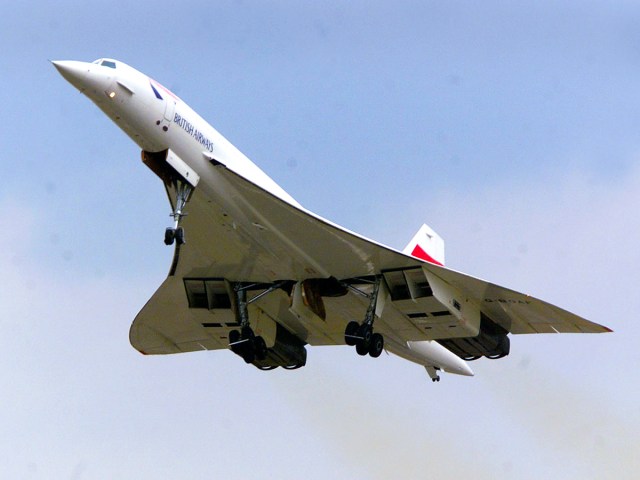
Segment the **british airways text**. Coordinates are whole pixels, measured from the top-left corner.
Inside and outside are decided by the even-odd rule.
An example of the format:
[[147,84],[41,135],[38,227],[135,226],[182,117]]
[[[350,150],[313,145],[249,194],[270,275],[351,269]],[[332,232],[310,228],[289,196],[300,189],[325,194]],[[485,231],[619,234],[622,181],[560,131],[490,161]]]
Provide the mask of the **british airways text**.
[[199,143],[205,147],[209,152],[213,151],[214,146],[213,142],[208,139],[205,135],[194,127],[190,122],[180,115],[177,112],[174,117],[174,122],[178,125],[190,135]]

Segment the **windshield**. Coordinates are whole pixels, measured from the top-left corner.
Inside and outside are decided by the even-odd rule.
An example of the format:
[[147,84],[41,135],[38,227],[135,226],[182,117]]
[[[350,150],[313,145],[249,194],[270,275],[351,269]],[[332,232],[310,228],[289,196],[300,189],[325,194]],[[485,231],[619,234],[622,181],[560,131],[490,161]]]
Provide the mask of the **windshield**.
[[104,59],[99,59],[94,61],[91,63],[111,68],[116,69],[116,62],[112,60]]

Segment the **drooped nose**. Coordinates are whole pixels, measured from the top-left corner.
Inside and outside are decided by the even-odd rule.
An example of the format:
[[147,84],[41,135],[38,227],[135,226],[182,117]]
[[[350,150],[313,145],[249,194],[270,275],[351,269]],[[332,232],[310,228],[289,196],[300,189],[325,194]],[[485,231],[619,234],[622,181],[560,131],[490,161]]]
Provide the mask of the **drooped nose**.
[[75,87],[83,93],[87,87],[88,73],[90,69],[88,63],[79,61],[52,61],[53,65],[64,78]]

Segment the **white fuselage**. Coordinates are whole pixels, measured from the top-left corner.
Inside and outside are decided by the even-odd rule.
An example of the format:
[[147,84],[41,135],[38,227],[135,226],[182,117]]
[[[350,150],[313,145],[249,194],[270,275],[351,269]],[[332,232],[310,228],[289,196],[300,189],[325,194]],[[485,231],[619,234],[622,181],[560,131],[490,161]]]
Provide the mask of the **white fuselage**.
[[[234,196],[221,194],[224,190],[216,169],[211,168],[211,161],[218,162],[237,174],[295,207],[304,210],[293,198],[177,96],[149,77],[122,62],[103,58],[92,63],[72,61],[52,62],[64,77],[90,99],[130,137],[143,151],[158,152],[171,149],[201,178],[197,187],[229,209],[238,210],[238,205],[232,204]],[[466,362],[436,342],[430,341],[404,343],[388,342],[387,348],[401,357],[422,365],[435,365],[447,372],[465,375],[474,375]]]

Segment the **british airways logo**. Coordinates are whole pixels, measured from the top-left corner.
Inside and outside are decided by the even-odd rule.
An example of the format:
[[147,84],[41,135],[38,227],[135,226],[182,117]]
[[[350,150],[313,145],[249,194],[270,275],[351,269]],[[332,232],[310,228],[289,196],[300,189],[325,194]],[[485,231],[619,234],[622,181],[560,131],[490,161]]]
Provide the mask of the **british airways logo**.
[[152,89],[157,99],[163,100],[163,98],[158,91],[150,81],[151,90]]
[[162,97],[161,90],[165,94],[173,98],[177,101],[178,97],[165,87],[153,79],[149,78],[150,86],[156,98],[160,100],[164,100],[163,95]]
[[184,131],[190,135],[199,143],[210,152],[213,152],[214,147],[214,143],[210,140],[201,132],[195,128],[193,124],[179,114],[175,112],[174,119],[174,123],[181,127]]

